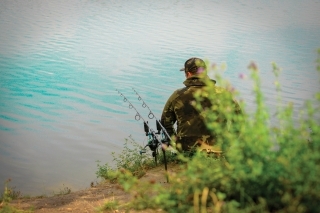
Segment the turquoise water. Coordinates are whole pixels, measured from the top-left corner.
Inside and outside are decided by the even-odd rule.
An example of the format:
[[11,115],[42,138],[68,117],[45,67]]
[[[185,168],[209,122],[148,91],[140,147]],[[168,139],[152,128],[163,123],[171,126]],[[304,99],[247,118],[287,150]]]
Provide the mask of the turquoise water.
[[216,64],[226,64],[227,68],[223,75],[242,93],[241,99],[248,101],[248,110],[252,109],[254,98],[251,91],[252,85],[249,80],[240,79],[238,75],[249,75],[247,65],[254,60],[259,66],[268,107],[273,111],[276,104],[276,95],[273,83],[275,79],[271,71],[271,62],[275,61],[282,69],[281,81],[283,92],[283,99],[287,102],[293,102],[296,110],[302,109],[304,101],[311,98],[315,92],[320,90],[319,76],[315,69],[316,51],[320,46],[320,1],[246,1],[181,1],[93,1],[53,1],[45,0],[17,1],[1,0],[0,5],[0,154],[0,182],[10,177],[14,186],[25,194],[38,194],[58,191],[65,185],[74,190],[89,187],[91,181],[95,181],[96,160],[112,163],[111,151],[120,152],[125,138],[131,136],[142,144],[146,142],[141,122],[134,121],[135,112],[123,102],[116,89],[124,93],[146,118],[148,113],[141,105],[132,89],[136,89],[156,115],[159,117],[165,101],[175,89],[183,86],[184,75],[179,70],[187,59],[194,56],[205,58]]

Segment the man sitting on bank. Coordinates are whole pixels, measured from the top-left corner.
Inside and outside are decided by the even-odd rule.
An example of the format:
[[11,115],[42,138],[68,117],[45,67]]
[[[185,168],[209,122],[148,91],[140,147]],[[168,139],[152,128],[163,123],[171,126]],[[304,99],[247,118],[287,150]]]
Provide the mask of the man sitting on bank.
[[[184,82],[185,87],[174,91],[167,101],[164,107],[161,118],[161,122],[163,126],[176,143],[178,151],[193,152],[197,148],[211,152],[220,153],[221,151],[218,147],[214,147],[215,143],[215,135],[206,127],[203,115],[192,105],[196,101],[194,94],[198,91],[204,90],[207,80],[211,80],[215,85],[216,81],[209,79],[205,62],[199,58],[190,58],[185,62],[184,67],[179,71],[184,71],[186,79]],[[215,103],[211,103],[208,99],[205,98],[200,102],[203,109],[211,107]],[[241,110],[238,104],[234,102],[233,106],[234,113],[239,114]],[[226,92],[226,91],[214,85],[212,92],[222,91]],[[174,125],[177,121],[177,129],[175,132]],[[224,120],[223,122],[228,122]]]

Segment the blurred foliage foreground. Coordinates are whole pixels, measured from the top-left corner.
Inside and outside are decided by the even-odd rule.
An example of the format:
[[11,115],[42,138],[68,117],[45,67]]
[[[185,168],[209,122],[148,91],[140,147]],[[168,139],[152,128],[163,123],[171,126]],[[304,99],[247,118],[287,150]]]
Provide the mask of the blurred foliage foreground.
[[[277,93],[277,109],[275,122],[271,122],[271,116],[264,104],[264,98],[261,88],[258,67],[252,62],[249,67],[256,104],[255,112],[250,114],[244,111],[242,115],[233,115],[230,105],[232,97],[237,97],[237,92],[216,72],[215,80],[224,88],[226,96],[209,93],[215,88],[212,84],[205,92],[196,95],[199,103],[204,95],[212,101],[213,105],[210,109],[201,109],[200,104],[195,104],[196,108],[204,113],[207,125],[217,135],[217,144],[224,152],[223,157],[217,158],[209,157],[200,152],[196,153],[192,158],[186,158],[178,153],[177,157],[184,169],[173,175],[169,176],[170,183],[167,188],[155,181],[138,186],[136,171],[143,171],[143,162],[151,163],[145,159],[141,159],[137,154],[130,155],[129,149],[117,162],[118,170],[112,169],[106,165],[102,166],[98,165],[98,176],[118,181],[124,189],[136,193],[130,206],[139,209],[151,208],[156,209],[161,209],[167,212],[301,212],[320,212],[320,129],[319,124],[320,112],[320,91],[316,94],[314,100],[306,101],[298,116],[294,111],[292,103],[284,103],[281,99],[281,87],[278,81],[280,70],[276,65],[272,63]],[[320,71],[320,49],[318,49],[317,70]],[[223,125],[219,122],[221,118],[233,121]],[[241,108],[245,109],[244,103],[240,102]],[[134,157],[126,162],[126,155],[128,159]],[[133,167],[128,166],[129,161]]]

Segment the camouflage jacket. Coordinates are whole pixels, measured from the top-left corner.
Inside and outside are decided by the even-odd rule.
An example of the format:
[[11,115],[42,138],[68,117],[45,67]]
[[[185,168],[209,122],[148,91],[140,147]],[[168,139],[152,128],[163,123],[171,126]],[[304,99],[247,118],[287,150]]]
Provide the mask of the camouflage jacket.
[[[174,91],[167,101],[164,107],[161,118],[161,122],[163,126],[167,131],[169,135],[176,136],[176,141],[181,144],[183,150],[188,150],[195,144],[198,139],[204,138],[206,143],[213,146],[214,135],[207,128],[204,122],[204,119],[200,112],[198,112],[192,104],[195,100],[194,95],[196,91],[201,90],[206,86],[203,79],[197,76],[193,76],[188,78],[183,82],[186,87]],[[201,104],[203,108],[212,106],[209,100],[204,100]],[[174,125],[177,121],[177,129],[175,132]],[[216,90],[223,90],[219,87],[215,86]],[[216,82],[212,80],[214,83]]]

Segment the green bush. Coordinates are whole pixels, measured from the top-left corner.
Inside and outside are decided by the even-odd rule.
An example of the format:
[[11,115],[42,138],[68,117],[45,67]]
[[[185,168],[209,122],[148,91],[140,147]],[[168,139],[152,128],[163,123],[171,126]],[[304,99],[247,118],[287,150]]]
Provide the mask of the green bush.
[[5,181],[4,193],[1,195],[0,202],[0,213],[28,213],[35,212],[32,210],[24,210],[18,209],[10,204],[11,201],[16,199],[20,198],[21,194],[20,191],[16,191],[15,188],[16,187],[10,187],[9,184],[11,181],[11,179],[9,179]]
[[[217,160],[211,159],[199,154],[189,161],[187,169],[173,178],[171,190],[162,192],[159,196],[166,194],[167,199],[172,203],[160,198],[159,202],[168,212],[183,211],[206,212],[207,208],[217,212],[318,212],[320,208],[320,182],[319,175],[320,149],[319,106],[320,94],[316,94],[316,102],[307,101],[304,108],[301,112],[298,124],[293,118],[293,109],[292,102],[283,107],[279,93],[277,115],[278,122],[275,127],[271,125],[269,113],[264,104],[264,99],[261,89],[258,68],[253,62],[249,67],[254,84],[254,92],[256,100],[256,110],[253,117],[244,112],[243,115],[235,115],[231,113],[232,95],[236,95],[227,83],[221,82],[230,93],[221,93],[221,97],[216,95],[211,95],[210,90],[215,89],[212,84],[204,94],[197,94],[200,102],[202,96],[206,96],[215,103],[219,100],[219,104],[214,105],[209,109],[201,109],[200,105],[195,105],[200,110],[205,110],[207,125],[217,137],[217,143],[225,152],[225,159]],[[218,121],[226,118],[234,123],[222,126]],[[279,68],[273,63],[273,70],[278,78]],[[277,90],[281,90],[276,80]],[[241,104],[243,110],[245,105]],[[222,79],[216,76],[218,80]]]
[[0,202],[8,203],[12,200],[17,199],[21,196],[21,192],[16,190],[15,191],[15,187],[10,187],[9,184],[11,181],[11,179],[9,179],[5,181],[4,193],[2,194],[0,198]]
[[[126,189],[135,190],[136,194],[145,194],[131,202],[140,208],[160,208],[168,212],[280,212],[319,212],[320,206],[320,129],[319,125],[320,111],[320,92],[316,94],[314,100],[306,101],[304,109],[300,111],[298,122],[294,117],[293,103],[284,103],[281,99],[281,88],[277,79],[275,83],[278,94],[278,106],[276,116],[276,122],[271,122],[270,114],[265,105],[257,66],[252,62],[249,67],[256,103],[256,108],[254,114],[246,113],[244,103],[240,103],[244,113],[240,115],[232,113],[231,106],[237,93],[219,74],[215,76],[219,84],[224,88],[222,93],[215,95],[209,92],[216,88],[212,85],[204,92],[196,95],[199,104],[203,96],[209,97],[213,104],[212,108],[202,109],[196,102],[194,106],[204,114],[208,128],[217,136],[216,144],[224,151],[224,158],[212,158],[200,152],[196,153],[191,159],[179,155],[180,160],[187,164],[181,172],[170,175],[170,188],[165,188],[156,183],[146,184],[144,188],[135,187],[136,182],[129,181],[128,172],[121,183],[127,186]],[[277,78],[280,73],[280,69],[273,63],[273,72]],[[146,197],[146,186],[149,191],[157,192]],[[320,72],[320,49],[317,68]],[[225,119],[230,120],[225,124],[218,122]]]
[[[107,163],[103,165],[100,165],[98,160],[98,170],[96,173],[97,177],[113,181],[117,180],[119,169],[128,171],[138,178],[144,175],[146,170],[156,166],[152,156],[148,151],[148,153],[140,154],[140,151],[144,148],[135,141],[131,140],[125,139],[124,147],[121,153],[119,155],[112,151],[113,162],[115,162],[115,166],[111,166]],[[159,161],[162,159],[159,157]]]

